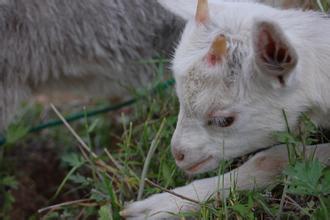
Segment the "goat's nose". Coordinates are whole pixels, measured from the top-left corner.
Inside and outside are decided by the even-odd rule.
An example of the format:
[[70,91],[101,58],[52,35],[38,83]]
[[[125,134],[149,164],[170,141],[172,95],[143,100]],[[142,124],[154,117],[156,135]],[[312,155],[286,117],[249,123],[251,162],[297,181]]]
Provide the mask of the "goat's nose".
[[176,148],[178,147],[173,147],[173,151],[172,149],[173,155],[176,161],[180,162],[184,160],[185,159],[185,155],[183,151],[178,149]]

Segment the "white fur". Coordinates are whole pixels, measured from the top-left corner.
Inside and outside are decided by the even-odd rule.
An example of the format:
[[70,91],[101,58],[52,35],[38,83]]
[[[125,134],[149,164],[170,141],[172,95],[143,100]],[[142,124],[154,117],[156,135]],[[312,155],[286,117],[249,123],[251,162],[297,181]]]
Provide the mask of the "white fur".
[[[329,100],[330,66],[328,60],[330,56],[330,50],[328,34],[330,34],[330,21],[315,12],[304,12],[297,10],[288,10],[284,11],[253,3],[224,3],[211,6],[212,25],[206,28],[197,25],[193,19],[189,20],[173,60],[173,69],[177,83],[177,91],[181,106],[177,128],[174,134],[172,143],[185,153],[185,160],[177,164],[181,167],[186,167],[187,163],[193,164],[208,156],[213,156],[213,161],[201,171],[215,168],[220,160],[233,158],[275,144],[276,140],[272,136],[273,132],[286,130],[286,126],[282,110],[286,111],[290,128],[296,128],[299,116],[303,113],[310,114],[315,122],[323,122],[329,112],[330,104]],[[283,88],[269,73],[260,69],[257,63],[253,43],[256,26],[263,22],[273,23],[280,34],[284,34],[290,45],[296,51],[298,63],[294,69],[285,75],[286,84]],[[224,34],[228,39],[229,47],[232,47],[230,41],[241,41],[242,45],[236,48],[243,54],[239,61],[242,66],[241,72],[237,73],[233,79],[229,79],[229,68],[226,63],[215,68],[206,66],[203,59],[207,53],[214,38],[220,34]],[[216,128],[206,126],[207,114],[213,111],[219,111],[235,113],[237,115],[235,123],[229,128]],[[230,87],[226,86],[226,81],[233,81]]]
[[[300,10],[280,10],[259,4],[242,1],[238,2],[227,2],[211,0],[210,7],[211,22],[205,25],[197,24],[194,19],[196,1],[188,1],[160,0],[166,7],[188,21],[180,43],[177,48],[173,62],[173,70],[177,83],[177,92],[180,102],[180,112],[176,130],[172,139],[172,147],[185,156],[183,160],[177,161],[177,165],[190,174],[205,172],[217,168],[220,160],[234,158],[276,144],[276,140],[273,136],[275,131],[283,131],[287,128],[282,110],[285,110],[291,130],[297,128],[300,116],[304,113],[309,115],[319,126],[329,126],[330,94],[330,20],[315,12],[304,12]],[[238,185],[242,190],[253,187],[249,176],[254,177],[258,186],[263,186],[281,171],[263,164],[264,158],[280,167],[286,163],[286,148],[281,146],[257,155],[238,170]],[[187,205],[186,201],[176,198],[175,202],[171,201],[172,195],[166,193],[154,196],[144,201],[132,204],[122,214],[139,220],[148,212],[154,214],[161,210],[161,213],[147,219],[160,219],[170,217],[164,211],[177,212],[194,207]],[[258,45],[263,28],[270,28],[272,37],[286,47],[291,60],[282,71],[273,70],[263,63],[259,56]],[[191,185],[173,190],[186,196],[202,201],[217,191],[215,181],[218,177],[202,180]],[[226,37],[229,51],[226,59],[220,64],[211,67],[204,61],[214,39],[220,34]],[[213,112],[224,115],[235,114],[236,119],[232,126],[225,128],[207,126],[208,115]],[[323,161],[329,164],[330,150],[326,144],[322,149]],[[230,177],[225,174],[225,187],[230,187]],[[188,169],[208,158],[208,160],[193,170]],[[277,77],[283,76],[284,85]],[[270,169],[263,170],[263,166]]]

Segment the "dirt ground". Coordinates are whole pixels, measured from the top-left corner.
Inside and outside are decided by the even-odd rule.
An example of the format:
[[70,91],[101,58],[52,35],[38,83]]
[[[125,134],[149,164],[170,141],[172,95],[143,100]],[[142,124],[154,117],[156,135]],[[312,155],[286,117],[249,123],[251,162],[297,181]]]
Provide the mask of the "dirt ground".
[[[77,193],[69,196],[61,195],[53,201],[50,200],[65,177],[68,171],[61,163],[61,153],[63,150],[63,146],[59,145],[53,140],[41,137],[48,134],[51,130],[34,134],[28,136],[27,140],[12,147],[7,156],[5,161],[9,161],[8,167],[14,171],[18,185],[17,189],[10,191],[15,199],[12,211],[10,214],[10,219],[15,220],[25,220],[32,216],[40,217],[37,214],[39,209],[55,204],[80,199],[82,196]],[[45,95],[37,95],[30,101],[42,105],[45,111],[44,115],[48,117],[50,110],[49,104],[53,103],[57,106],[63,107],[60,109],[66,112],[74,112],[81,111],[83,106],[95,106],[94,101],[88,98],[71,94],[59,92]],[[109,115],[109,120],[116,121],[124,110],[126,114],[128,109],[124,109]],[[116,99],[111,99],[111,103],[118,103],[122,100]]]

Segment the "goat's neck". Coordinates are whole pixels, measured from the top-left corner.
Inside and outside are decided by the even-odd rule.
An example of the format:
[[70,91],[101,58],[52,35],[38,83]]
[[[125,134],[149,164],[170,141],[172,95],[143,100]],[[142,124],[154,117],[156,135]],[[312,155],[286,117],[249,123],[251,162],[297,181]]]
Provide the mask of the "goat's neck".
[[[304,48],[300,48],[299,52],[300,56],[300,60],[298,66],[298,79],[300,82],[300,88],[303,92],[307,99],[310,103],[311,107],[311,115],[318,124],[330,127],[330,121],[324,119],[330,117],[330,45],[330,39],[322,42],[311,42],[307,44],[307,41]],[[325,39],[329,35],[324,35]],[[306,45],[311,45],[309,47]]]

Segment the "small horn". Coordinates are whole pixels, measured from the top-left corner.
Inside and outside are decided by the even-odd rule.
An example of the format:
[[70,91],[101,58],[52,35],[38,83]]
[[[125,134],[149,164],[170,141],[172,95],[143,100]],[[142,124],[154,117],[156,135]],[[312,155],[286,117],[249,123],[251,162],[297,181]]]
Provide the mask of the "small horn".
[[201,24],[206,24],[210,19],[209,15],[208,0],[198,0],[198,4],[196,14],[196,21]]
[[227,45],[225,36],[221,35],[217,37],[213,42],[209,52],[207,58],[208,63],[213,66],[222,61],[223,57],[225,57],[227,53]]
[[225,36],[221,35],[217,37],[214,41],[212,45],[211,50],[212,54],[216,55],[217,57],[221,57],[226,55],[227,51],[227,44]]

